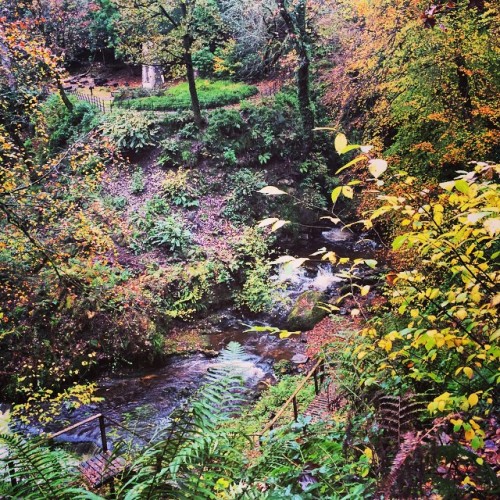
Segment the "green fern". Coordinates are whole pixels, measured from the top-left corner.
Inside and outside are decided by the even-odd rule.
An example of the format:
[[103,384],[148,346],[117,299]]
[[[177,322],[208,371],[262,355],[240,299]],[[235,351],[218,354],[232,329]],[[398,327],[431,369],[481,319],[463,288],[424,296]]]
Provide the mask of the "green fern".
[[73,471],[66,465],[67,459],[63,453],[51,450],[41,444],[39,440],[27,440],[17,435],[11,434],[1,434],[0,443],[5,447],[6,453],[0,460],[0,498],[33,499],[39,500],[46,499],[67,499],[88,498],[88,492],[76,486],[78,477],[77,473]]
[[223,426],[238,410],[245,400],[242,378],[237,369],[238,363],[246,360],[246,354],[239,344],[232,342],[221,354],[217,362],[207,375],[206,382],[194,396],[191,404],[178,409],[172,413],[169,428],[163,432],[162,439],[143,450],[141,455],[132,466],[132,476],[123,485],[117,495],[128,499],[137,498],[153,499],[172,498],[208,499],[217,497],[217,481],[237,477],[242,468],[241,457],[232,445],[234,433]]

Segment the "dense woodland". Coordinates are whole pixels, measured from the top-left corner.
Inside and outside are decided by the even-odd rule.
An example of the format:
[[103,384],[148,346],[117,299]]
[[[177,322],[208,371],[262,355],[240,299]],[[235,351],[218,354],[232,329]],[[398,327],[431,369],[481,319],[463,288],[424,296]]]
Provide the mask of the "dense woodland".
[[[0,498],[170,498],[273,499],[442,498],[491,499],[500,497],[499,357],[500,234],[500,9],[496,1],[335,0],[0,0],[0,410]],[[92,489],[74,466],[83,459],[70,447],[48,440],[46,434],[66,427],[73,412],[99,404],[99,376],[162,366],[175,356],[202,353],[213,356],[202,325],[213,324],[228,310],[254,333],[306,345],[309,361],[300,368],[285,360],[274,364],[274,379],[253,393],[231,363],[244,357],[244,346],[232,342],[218,352],[217,365],[146,441],[115,440],[112,453],[129,464],[112,482]],[[328,411],[319,418],[303,415],[281,420],[266,435],[258,436],[318,360],[322,359],[329,397]],[[293,273],[305,266],[328,266],[341,283],[328,295],[309,291],[283,315],[276,313],[284,284],[276,280],[276,272]],[[373,244],[372,253],[335,251],[320,236],[330,229]],[[311,387],[300,394],[302,409],[315,398]],[[141,85],[141,71],[154,74],[155,85]]]

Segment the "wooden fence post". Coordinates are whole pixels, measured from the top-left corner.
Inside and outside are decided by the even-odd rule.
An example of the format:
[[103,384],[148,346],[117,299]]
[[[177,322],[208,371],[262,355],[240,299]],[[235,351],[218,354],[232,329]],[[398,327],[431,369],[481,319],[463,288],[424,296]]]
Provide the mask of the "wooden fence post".
[[292,401],[293,405],[294,419],[296,422],[298,419],[298,406],[297,399],[295,396]]

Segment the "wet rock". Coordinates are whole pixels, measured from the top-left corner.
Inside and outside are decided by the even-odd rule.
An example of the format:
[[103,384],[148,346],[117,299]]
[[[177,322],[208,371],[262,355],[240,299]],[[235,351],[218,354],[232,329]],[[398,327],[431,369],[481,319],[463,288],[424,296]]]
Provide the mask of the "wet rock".
[[287,328],[290,330],[297,330],[306,331],[311,329],[322,319],[326,316],[327,312],[324,310],[318,307],[319,303],[325,300],[325,295],[321,292],[314,290],[309,290],[300,294],[287,318]]
[[323,238],[330,242],[336,243],[337,242],[347,241],[353,238],[353,234],[347,230],[338,229],[337,227],[332,229],[321,233]]
[[303,354],[296,354],[291,358],[291,362],[292,362],[295,364],[302,364],[306,363],[309,359],[309,357]]

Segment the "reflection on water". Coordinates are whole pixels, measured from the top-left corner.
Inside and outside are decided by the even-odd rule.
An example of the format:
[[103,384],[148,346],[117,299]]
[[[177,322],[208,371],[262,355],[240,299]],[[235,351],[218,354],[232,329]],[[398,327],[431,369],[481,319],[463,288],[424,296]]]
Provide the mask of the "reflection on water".
[[[281,359],[291,359],[303,346],[299,339],[283,340],[266,334],[246,333],[241,329],[207,335],[213,349],[220,351],[231,341],[238,341],[244,346],[245,356],[241,359],[220,362],[217,357],[210,358],[202,354],[194,354],[184,357],[172,357],[164,367],[155,370],[116,375],[102,378],[98,382],[99,387],[98,396],[105,398],[101,403],[81,408],[68,415],[63,415],[71,425],[95,414],[102,413],[123,424],[139,435],[149,437],[159,428],[167,426],[171,412],[185,401],[200,387],[209,369],[218,368],[228,368],[233,374],[240,375],[245,381],[249,389],[256,391],[258,384],[261,380],[274,377],[272,367],[274,362]],[[60,441],[75,443],[91,442],[98,446],[100,442],[100,430],[96,421],[61,436]],[[111,442],[115,431],[119,436],[126,437],[123,430],[114,427],[111,436]],[[51,431],[59,430],[63,426],[59,423]]]

